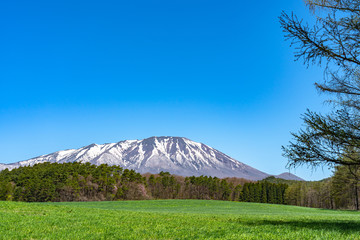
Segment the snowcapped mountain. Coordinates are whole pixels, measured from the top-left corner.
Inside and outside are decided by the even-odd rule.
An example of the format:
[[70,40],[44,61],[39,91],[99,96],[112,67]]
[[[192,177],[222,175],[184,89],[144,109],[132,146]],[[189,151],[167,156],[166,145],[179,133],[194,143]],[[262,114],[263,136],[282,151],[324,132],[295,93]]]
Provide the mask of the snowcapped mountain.
[[128,140],[100,145],[94,144],[77,149],[66,150],[44,155],[27,160],[11,164],[0,164],[0,171],[6,168],[11,169],[22,166],[31,166],[37,163],[52,162],[52,163],[81,162],[89,162],[97,165],[101,164],[118,165],[124,168],[131,169],[141,173],[158,173],[161,171],[167,171],[173,174],[185,176],[198,176],[202,175],[222,177],[236,177],[257,180],[265,178],[270,175],[240,162],[228,156],[223,153],[204,144],[192,141],[186,138],[176,137],[151,137],[143,140]]

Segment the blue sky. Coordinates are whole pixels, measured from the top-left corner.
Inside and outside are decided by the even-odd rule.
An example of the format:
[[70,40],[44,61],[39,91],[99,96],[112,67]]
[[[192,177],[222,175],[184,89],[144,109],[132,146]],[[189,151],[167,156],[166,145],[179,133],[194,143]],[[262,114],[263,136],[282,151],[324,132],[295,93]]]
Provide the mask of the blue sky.
[[[303,125],[300,116],[307,108],[318,111],[325,111],[324,100],[326,96],[319,96],[313,84],[322,79],[322,70],[317,67],[306,68],[301,62],[294,62],[293,50],[284,39],[278,20],[281,11],[294,12],[311,22],[311,17],[302,0],[256,1],[118,1],[3,1],[0,5],[1,36],[0,41],[0,163],[9,163],[64,149],[76,148],[93,143],[115,142],[127,139],[141,139],[153,136],[181,136],[207,144],[241,161],[267,173],[278,174],[285,171],[287,160],[282,157],[281,145],[287,145],[291,138],[290,131],[296,131]],[[324,169],[312,170],[305,167],[290,171],[310,181],[330,176],[331,171]]]

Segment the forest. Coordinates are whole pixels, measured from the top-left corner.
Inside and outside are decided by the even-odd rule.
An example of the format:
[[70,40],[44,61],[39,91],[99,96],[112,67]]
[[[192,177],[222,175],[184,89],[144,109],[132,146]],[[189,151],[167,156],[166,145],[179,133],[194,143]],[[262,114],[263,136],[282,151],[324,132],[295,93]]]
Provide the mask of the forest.
[[20,167],[10,171],[6,169],[0,172],[0,200],[15,201],[38,202],[79,201],[98,201],[129,200],[152,199],[205,199],[272,203],[285,204],[284,196],[287,185],[285,184],[270,183],[265,181],[255,183],[244,179],[236,178],[232,178],[220,179],[216,177],[199,176],[185,177],[173,175],[167,172],[161,172],[158,174],[142,174],[138,173],[133,170],[123,169],[117,166],[110,166],[103,164],[98,166],[87,163],[66,163],[62,164],[54,163],[43,163],[28,167]]
[[256,182],[240,178],[227,178],[221,179],[216,177],[200,176],[183,177],[164,172],[157,174],[140,174],[133,170],[123,169],[119,166],[99,165],[93,165],[89,163],[43,163],[32,166],[20,167],[10,171],[6,169],[0,172],[0,201],[50,202],[75,201],[105,201],[159,199],[204,199],[281,204],[333,209],[357,209],[358,199],[358,182],[348,169],[344,167],[337,167],[333,177],[325,180],[313,182],[284,180],[271,177]]

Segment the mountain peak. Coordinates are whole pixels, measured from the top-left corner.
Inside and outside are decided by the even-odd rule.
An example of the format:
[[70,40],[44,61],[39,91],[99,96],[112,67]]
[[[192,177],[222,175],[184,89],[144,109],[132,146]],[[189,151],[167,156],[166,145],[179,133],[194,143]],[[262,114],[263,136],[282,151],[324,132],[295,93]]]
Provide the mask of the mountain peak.
[[172,136],[153,136],[145,139],[143,139],[143,141],[146,140],[150,140],[148,141],[153,140],[163,141],[166,140],[190,140],[184,137]]

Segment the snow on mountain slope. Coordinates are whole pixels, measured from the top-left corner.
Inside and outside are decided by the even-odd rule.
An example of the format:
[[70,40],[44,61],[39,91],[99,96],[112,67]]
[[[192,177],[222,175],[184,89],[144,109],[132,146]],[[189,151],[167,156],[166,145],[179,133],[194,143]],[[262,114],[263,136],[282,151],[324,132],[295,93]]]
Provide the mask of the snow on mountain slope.
[[257,180],[265,178],[269,175],[236,160],[215,149],[203,144],[192,141],[186,138],[176,137],[152,137],[142,140],[127,140],[116,143],[103,144],[101,145],[93,144],[77,149],[66,150],[44,155],[27,160],[11,164],[0,165],[0,171],[6,168],[11,169],[21,166],[33,165],[37,163],[50,162],[54,163],[79,162],[89,162],[97,165],[101,164],[118,165],[124,168],[133,169],[141,173],[157,173],[164,171],[184,176],[198,176],[202,175],[222,177],[236,177]]

